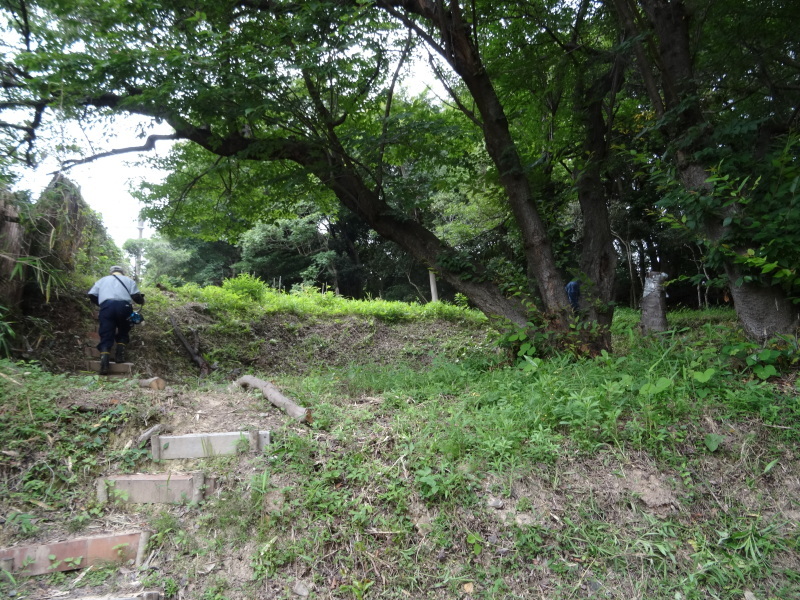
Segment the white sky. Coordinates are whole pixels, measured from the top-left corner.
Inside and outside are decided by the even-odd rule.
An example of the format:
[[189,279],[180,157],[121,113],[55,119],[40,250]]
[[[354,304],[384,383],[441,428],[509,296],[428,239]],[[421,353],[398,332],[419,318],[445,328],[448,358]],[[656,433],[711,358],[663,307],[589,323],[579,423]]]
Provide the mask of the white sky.
[[[64,176],[79,186],[84,199],[91,208],[101,214],[105,226],[110,236],[120,248],[127,239],[139,237],[138,220],[141,205],[131,196],[129,189],[136,188],[143,179],[158,181],[163,177],[164,173],[133,164],[146,156],[157,154],[164,155],[169,149],[171,141],[158,141],[154,150],[146,153],[132,153],[112,156],[74,167],[64,172]],[[96,151],[107,151],[112,149],[143,145],[145,139],[137,136],[137,127],[148,121],[134,117],[120,118],[115,126],[108,126],[93,132],[88,130],[87,135],[105,138],[101,146],[96,138],[91,140]],[[49,157],[35,170],[24,170],[14,189],[30,191],[34,202],[50,182],[58,165],[56,157]],[[145,222],[144,237],[149,237],[155,232]],[[148,133],[170,133],[171,129],[163,126],[159,131],[152,130]],[[72,159],[75,154],[66,154]]]

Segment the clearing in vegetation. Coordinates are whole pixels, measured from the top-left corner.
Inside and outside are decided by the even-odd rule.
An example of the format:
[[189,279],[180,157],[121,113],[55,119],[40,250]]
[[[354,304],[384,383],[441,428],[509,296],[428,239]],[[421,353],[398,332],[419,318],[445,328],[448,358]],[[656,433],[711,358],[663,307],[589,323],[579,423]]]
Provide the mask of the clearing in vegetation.
[[[0,596],[21,598],[78,597],[157,590],[167,597],[207,600],[267,598],[508,598],[787,599],[800,597],[800,467],[798,463],[800,412],[795,366],[798,355],[795,339],[758,348],[742,337],[731,310],[684,311],[670,315],[670,332],[642,339],[634,312],[618,310],[613,328],[615,352],[591,358],[515,356],[481,315],[442,303],[420,306],[383,302],[350,302],[311,290],[283,295],[234,282],[222,287],[147,290],[146,322],[134,330],[131,356],[140,377],[160,375],[170,383],[165,390],[139,389],[132,380],[105,378],[81,371],[80,338],[93,326],[86,313],[73,315],[74,328],[45,338],[34,361],[0,361],[0,547],[134,529],[152,532],[141,570],[117,565],[32,577],[0,573]],[[239,453],[192,460],[152,461],[148,445],[136,439],[156,423],[168,427],[171,434],[270,430],[273,444],[263,453],[251,453],[245,443]],[[97,501],[95,478],[118,474],[199,472],[210,482],[200,503],[130,504],[124,494],[109,493],[107,502]],[[244,373],[267,379],[314,415],[312,425],[299,424],[268,403],[260,393],[233,384]],[[203,379],[169,330],[171,315],[215,369]],[[47,323],[33,318],[30,333]]]

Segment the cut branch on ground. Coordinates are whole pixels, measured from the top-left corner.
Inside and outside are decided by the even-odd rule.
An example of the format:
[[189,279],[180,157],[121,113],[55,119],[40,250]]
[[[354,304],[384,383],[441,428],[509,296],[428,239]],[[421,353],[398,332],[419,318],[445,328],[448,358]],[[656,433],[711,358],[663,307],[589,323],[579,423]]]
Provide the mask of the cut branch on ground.
[[311,411],[298,405],[293,401],[282,394],[278,388],[271,383],[252,376],[247,375],[238,379],[235,383],[246,389],[251,388],[259,389],[267,400],[293,418],[300,422],[310,424],[312,420]]

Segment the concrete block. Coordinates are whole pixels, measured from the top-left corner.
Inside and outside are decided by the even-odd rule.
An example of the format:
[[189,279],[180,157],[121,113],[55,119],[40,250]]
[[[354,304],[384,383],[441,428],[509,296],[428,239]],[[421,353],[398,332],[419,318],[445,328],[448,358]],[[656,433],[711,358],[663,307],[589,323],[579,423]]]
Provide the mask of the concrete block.
[[0,567],[21,575],[35,575],[86,568],[92,565],[104,563],[122,563],[132,560],[136,561],[141,554],[140,547],[145,545],[147,537],[141,532],[126,533],[79,538],[39,545],[17,546],[0,550]]
[[97,491],[98,499],[102,502],[112,501],[136,503],[160,503],[164,504],[187,503],[199,503],[203,498],[207,483],[202,472],[187,474],[170,473],[123,475],[105,477],[97,479]]
[[176,436],[167,436],[155,435],[151,437],[151,452],[154,460],[162,460],[213,457],[212,456],[236,454],[243,446],[253,453],[262,452],[270,443],[270,431],[243,431],[238,432],[195,434]]
[[[119,363],[111,362],[109,366],[109,374],[118,374],[129,375],[133,373],[133,363]],[[99,372],[100,366],[100,360],[87,360],[87,370]]]

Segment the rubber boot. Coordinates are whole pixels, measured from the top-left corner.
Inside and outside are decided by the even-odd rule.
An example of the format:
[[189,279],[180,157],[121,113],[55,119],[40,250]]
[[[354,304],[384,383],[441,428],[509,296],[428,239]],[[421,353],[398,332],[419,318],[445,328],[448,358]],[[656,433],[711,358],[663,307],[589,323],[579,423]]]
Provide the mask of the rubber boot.
[[110,352],[101,352],[100,359],[100,369],[99,371],[100,375],[106,375],[109,373],[110,365]]
[[118,363],[125,363],[125,344],[117,343],[116,345],[115,362]]

